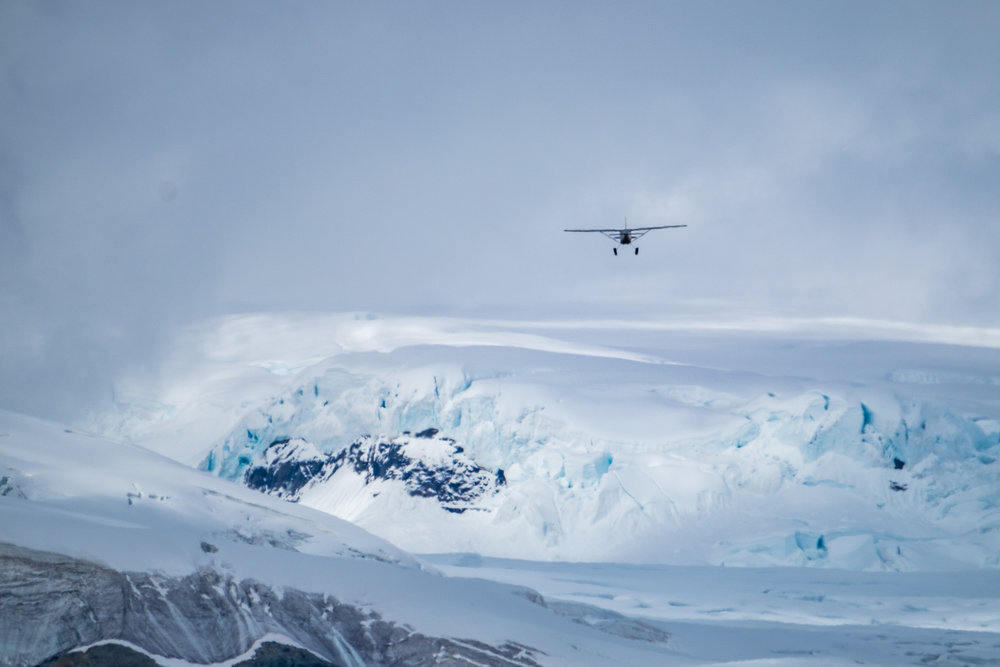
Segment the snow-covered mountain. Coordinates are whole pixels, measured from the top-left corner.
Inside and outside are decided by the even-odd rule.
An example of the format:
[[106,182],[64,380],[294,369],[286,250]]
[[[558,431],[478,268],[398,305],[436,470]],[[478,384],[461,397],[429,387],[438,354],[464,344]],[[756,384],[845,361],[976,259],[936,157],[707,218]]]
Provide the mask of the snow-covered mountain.
[[502,468],[492,474],[471,462],[451,439],[436,437],[437,429],[429,428],[413,437],[407,431],[400,437],[385,441],[368,437],[334,454],[323,455],[306,441],[283,439],[272,442],[263,452],[259,464],[245,470],[244,481],[251,488],[296,501],[319,490],[337,490],[344,497],[344,487],[354,487],[355,477],[367,486],[379,482],[388,482],[388,488],[401,490],[410,496],[433,499],[446,511],[459,514],[477,507],[479,499],[497,492],[506,483]]
[[[622,663],[655,664],[668,655],[666,632],[619,615],[594,617],[586,606],[549,608],[540,596],[524,588],[444,577],[388,543],[336,517],[245,489],[144,450],[0,410],[0,666],[34,665],[65,652],[111,642],[125,650],[154,655],[159,664],[231,664],[266,641],[304,650],[335,665],[467,664],[508,665]],[[116,659],[134,661],[137,654],[129,653]]]
[[[799,565],[891,570],[996,567],[1000,561],[1000,354],[992,338],[976,346],[897,340],[902,333],[827,328],[790,333],[625,325],[609,330],[591,324],[474,322],[457,320],[335,317],[265,320],[258,317],[233,319],[198,339],[204,355],[198,373],[225,360],[229,374],[238,368],[256,397],[229,389],[208,396],[228,416],[229,430],[221,434],[216,410],[214,445],[199,460],[207,471],[345,518],[413,552],[466,551],[501,557],[698,564]],[[205,430],[185,407],[156,398],[158,407],[127,405],[113,429],[194,463],[197,452],[164,439],[165,426]],[[173,387],[191,387],[190,376]],[[145,409],[157,418],[138,418]]]
[[337,664],[722,664],[758,659],[774,665],[938,662],[987,664],[996,657],[1000,443],[1000,334],[988,331],[856,327],[849,323],[632,323],[494,322],[436,319],[262,315],[228,319],[191,330],[157,372],[120,380],[114,409],[69,429],[0,411],[0,665],[32,664],[72,649],[153,654],[158,665],[231,664],[253,653],[298,651]]

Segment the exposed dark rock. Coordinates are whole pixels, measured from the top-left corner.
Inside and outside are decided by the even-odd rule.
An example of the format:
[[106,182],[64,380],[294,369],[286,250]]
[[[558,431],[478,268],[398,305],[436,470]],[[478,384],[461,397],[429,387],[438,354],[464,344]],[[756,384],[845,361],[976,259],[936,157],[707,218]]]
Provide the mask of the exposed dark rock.
[[263,642],[258,648],[251,659],[236,663],[233,667],[339,667],[339,663],[335,663],[320,659],[308,651],[274,642]]
[[[328,595],[285,588],[279,592],[255,580],[238,580],[214,570],[202,570],[180,578],[145,572],[121,572],[96,564],[61,555],[0,544],[0,667],[46,664],[62,667],[102,667],[106,665],[154,666],[147,657],[123,646],[104,645],[73,654],[78,648],[105,641],[122,641],[155,655],[198,663],[220,662],[248,652],[255,641],[269,633],[285,635],[308,651],[302,653],[279,646],[266,648],[259,663],[257,654],[247,665],[337,665],[362,661],[367,665],[536,665],[537,650],[510,644],[495,647],[466,640],[429,637],[381,619],[375,612],[347,605]],[[292,656],[301,662],[282,661],[281,655]]]
[[324,460],[302,456],[300,449],[307,443],[300,439],[283,438],[275,440],[264,450],[266,465],[247,468],[245,475],[245,483],[252,488],[267,488],[268,492],[283,498],[292,499],[305,484],[322,471],[324,464]]
[[890,489],[894,491],[905,491],[908,489],[908,485],[904,483],[900,483],[895,481],[890,481]]
[[[37,667],[163,667],[145,654],[120,644],[103,644],[84,651],[73,652],[41,662]],[[530,649],[515,643],[507,643],[496,648],[471,640],[463,654],[447,653],[447,648],[433,645],[433,649],[444,649],[428,658],[424,650],[406,651],[393,665],[414,665],[421,664],[432,665],[449,664],[444,659],[449,657],[452,664],[470,664],[463,658],[471,653],[480,653],[489,658],[502,659],[504,662],[480,663],[475,664],[538,665],[533,660],[518,660],[526,652],[530,654]],[[235,663],[234,667],[341,667],[344,663],[324,660],[305,650],[275,642],[263,642],[250,659]]]
[[[445,461],[427,462],[408,454],[409,437],[403,437],[386,441],[368,437],[336,453],[321,455],[301,439],[283,439],[274,441],[262,454],[255,466],[248,468],[244,476],[244,483],[251,488],[291,500],[297,500],[302,489],[308,484],[327,480],[342,468],[351,469],[369,484],[377,480],[397,480],[403,483],[407,492],[413,496],[436,499],[448,512],[461,513],[470,508],[470,504],[506,483],[503,470],[492,473],[474,463],[451,439],[437,437],[437,429],[428,429],[413,436],[422,439],[436,439],[452,453]],[[310,450],[314,454],[302,454]]]
[[85,651],[78,651],[55,657],[40,663],[39,667],[160,667],[159,663],[145,654],[123,645],[117,644],[104,644],[92,647]]
[[20,498],[25,498],[24,492],[19,487],[15,480],[9,476],[5,475],[0,476],[0,496],[8,496]]

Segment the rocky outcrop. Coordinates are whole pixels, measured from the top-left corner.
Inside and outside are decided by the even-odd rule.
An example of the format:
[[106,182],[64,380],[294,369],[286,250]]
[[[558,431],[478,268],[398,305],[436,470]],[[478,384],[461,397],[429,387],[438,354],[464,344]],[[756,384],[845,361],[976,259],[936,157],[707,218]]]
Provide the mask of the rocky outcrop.
[[506,483],[503,470],[486,470],[475,463],[451,439],[438,437],[436,429],[428,429],[414,435],[388,439],[366,437],[337,452],[324,455],[302,438],[284,438],[273,441],[245,472],[244,481],[248,487],[294,501],[298,499],[300,491],[308,485],[327,481],[345,467],[362,477],[367,485],[377,480],[394,480],[402,483],[409,495],[436,499],[444,510],[455,513],[465,512],[479,499],[494,492]]
[[0,666],[34,665],[69,654],[72,650],[112,639],[126,642],[156,655],[199,663],[219,662],[246,653],[256,641],[269,633],[285,636],[322,659],[336,665],[536,665],[534,650],[519,645],[490,646],[474,642],[424,636],[406,627],[384,621],[376,613],[346,604],[329,595],[284,588],[279,592],[253,579],[238,580],[207,568],[179,578],[144,572],[124,572],[66,556],[0,544]]

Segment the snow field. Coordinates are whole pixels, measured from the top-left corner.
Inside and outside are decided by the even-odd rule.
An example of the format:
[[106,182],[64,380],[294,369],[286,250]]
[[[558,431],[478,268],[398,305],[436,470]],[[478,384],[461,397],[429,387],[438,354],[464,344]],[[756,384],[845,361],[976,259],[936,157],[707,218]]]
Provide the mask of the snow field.
[[[159,375],[122,378],[115,409],[93,417],[88,427],[132,447],[6,414],[0,427],[0,506],[6,541],[114,565],[179,573],[206,566],[283,587],[325,591],[428,633],[498,643],[513,639],[545,651],[544,664],[975,664],[989,664],[1000,656],[1000,581],[1000,352],[989,332],[886,328],[866,332],[853,324],[794,329],[550,322],[522,323],[415,318],[262,315],[224,320],[190,332]],[[462,513],[446,512],[434,498],[412,496],[394,479],[369,482],[345,467],[324,483],[306,486],[295,505],[232,484],[280,438],[298,439],[290,457],[326,455],[368,436],[404,439],[409,454],[445,466],[452,446],[487,470],[503,469],[506,484],[474,501]],[[622,625],[627,636],[646,633],[632,618],[670,633],[668,644],[645,643],[606,631]],[[527,586],[546,595],[548,608],[530,603],[531,592],[502,585]],[[429,427],[440,430],[436,439],[414,437]],[[405,552],[453,554],[412,558]]]
[[[852,388],[842,383],[779,377],[736,378],[700,368],[487,348],[407,348],[385,355],[345,356],[324,364],[319,376],[304,374],[296,387],[248,414],[204,465],[234,480],[268,443],[279,437],[301,436],[323,451],[337,451],[365,433],[392,435],[437,427],[482,467],[504,471],[508,487],[466,516],[443,516],[424,498],[395,497],[384,488],[364,490],[338,475],[339,491],[310,490],[301,501],[357,522],[414,552],[443,547],[508,557],[695,563],[760,565],[811,564],[866,569],[898,569],[988,566],[996,552],[995,458],[999,438],[989,419],[972,419],[943,404],[906,399],[894,387],[875,384]],[[800,545],[799,534],[815,535],[813,548]],[[426,531],[417,531],[406,517],[417,518]],[[959,535],[967,550],[952,548]],[[474,358],[463,367],[455,358]],[[667,384],[675,374],[683,384]]]

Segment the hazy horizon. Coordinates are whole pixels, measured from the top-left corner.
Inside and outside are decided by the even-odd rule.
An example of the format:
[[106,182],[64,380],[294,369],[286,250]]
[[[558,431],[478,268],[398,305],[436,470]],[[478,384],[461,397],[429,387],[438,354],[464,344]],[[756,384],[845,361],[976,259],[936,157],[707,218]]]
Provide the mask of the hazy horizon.
[[[225,313],[283,310],[574,318],[648,318],[687,310],[803,318],[857,318],[969,327],[1000,327],[1000,224],[1000,80],[996,76],[1000,6],[993,2],[856,2],[398,3],[245,2],[142,4],[113,2],[8,2],[0,6],[0,302],[3,314],[0,405],[38,411],[57,396],[68,412],[103,390],[120,367],[148,363],[181,326]],[[688,224],[644,237],[640,256],[613,256],[607,238],[562,233],[563,228],[616,226],[627,216],[631,225]]]

